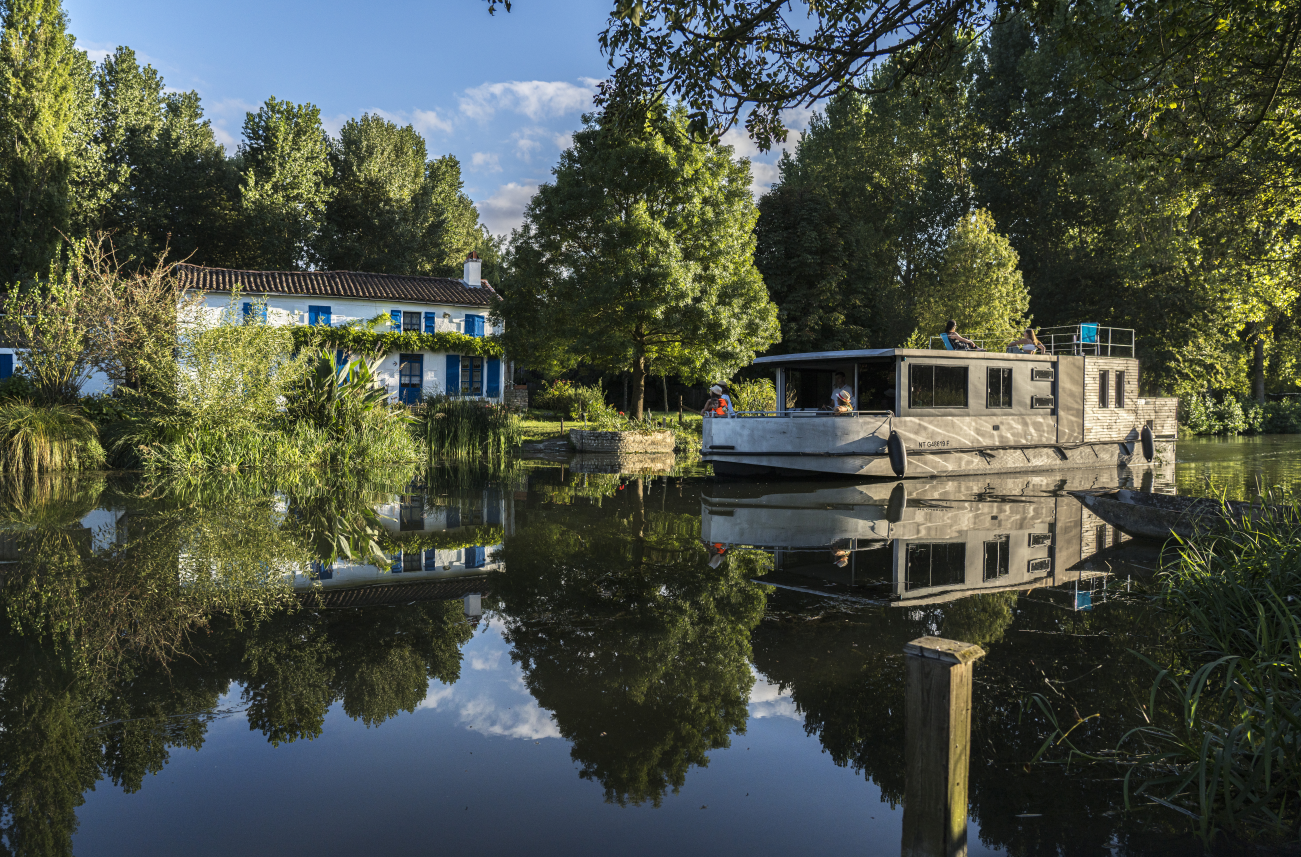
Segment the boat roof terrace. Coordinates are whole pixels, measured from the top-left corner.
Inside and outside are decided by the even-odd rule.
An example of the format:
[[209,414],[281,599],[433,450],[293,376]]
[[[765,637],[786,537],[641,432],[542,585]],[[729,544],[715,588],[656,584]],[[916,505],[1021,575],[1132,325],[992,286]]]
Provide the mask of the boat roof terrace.
[[946,358],[980,360],[996,359],[1001,360],[1011,359],[1044,362],[1056,361],[1056,355],[1033,355],[1011,354],[999,351],[942,351],[923,349],[891,349],[868,349],[813,352],[764,356],[753,361],[754,365],[769,365],[821,363],[843,363],[872,358],[915,357],[934,359],[942,354]]

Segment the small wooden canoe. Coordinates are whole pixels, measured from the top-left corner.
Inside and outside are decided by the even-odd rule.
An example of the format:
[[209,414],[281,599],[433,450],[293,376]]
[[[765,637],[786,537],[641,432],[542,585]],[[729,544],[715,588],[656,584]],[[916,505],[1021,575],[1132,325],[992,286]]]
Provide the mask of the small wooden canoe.
[[1229,519],[1240,520],[1245,516],[1258,515],[1268,509],[1277,513],[1281,511],[1274,507],[1266,507],[1258,503],[1229,500],[1223,502],[1208,498],[1194,498],[1121,489],[1110,491],[1073,491],[1067,492],[1082,502],[1089,511],[1106,522],[1131,535],[1165,540],[1173,534],[1185,538],[1223,527]]

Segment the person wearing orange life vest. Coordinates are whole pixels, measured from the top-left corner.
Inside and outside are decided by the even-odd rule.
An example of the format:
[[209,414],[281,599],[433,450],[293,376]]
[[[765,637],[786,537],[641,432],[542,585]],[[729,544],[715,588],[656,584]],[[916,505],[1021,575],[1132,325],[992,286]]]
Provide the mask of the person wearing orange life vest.
[[725,417],[729,416],[733,413],[730,398],[724,393],[720,385],[713,385],[710,389],[711,396],[702,412],[702,416]]

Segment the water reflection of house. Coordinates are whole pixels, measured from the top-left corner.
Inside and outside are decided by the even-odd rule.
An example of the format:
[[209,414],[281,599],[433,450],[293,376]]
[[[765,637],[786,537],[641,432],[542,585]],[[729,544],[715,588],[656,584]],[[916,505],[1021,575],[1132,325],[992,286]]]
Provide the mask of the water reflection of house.
[[702,535],[708,542],[765,549],[773,555],[773,570],[761,579],[763,583],[820,594],[863,598],[907,606],[944,602],[978,593],[1065,586],[1090,593],[1107,574],[1089,563],[1098,550],[1130,539],[1105,527],[1064,491],[1077,487],[1118,485],[1130,477],[1115,470],[1066,472],[1055,477],[954,478],[921,482],[829,486],[824,483],[790,483],[777,486],[722,483],[711,488],[702,501]]
[[459,493],[449,497],[433,497],[420,493],[396,495],[392,501],[374,507],[378,519],[395,549],[388,554],[389,568],[385,569],[374,563],[339,558],[329,565],[314,561],[311,571],[295,574],[294,587],[304,591],[315,588],[322,591],[326,606],[347,606],[452,597],[465,598],[467,614],[478,615],[481,596],[487,593],[491,575],[503,568],[498,556],[511,524],[508,499],[497,486],[488,486],[472,494]]

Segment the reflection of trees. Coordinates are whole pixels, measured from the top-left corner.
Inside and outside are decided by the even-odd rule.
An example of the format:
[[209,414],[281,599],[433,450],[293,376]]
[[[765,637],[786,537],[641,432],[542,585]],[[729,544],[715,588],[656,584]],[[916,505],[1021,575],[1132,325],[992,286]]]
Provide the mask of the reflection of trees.
[[[303,610],[286,573],[314,556],[277,510],[279,497],[267,485],[232,481],[223,492],[208,487],[119,484],[60,477],[0,484],[0,548],[6,561],[0,583],[4,604],[0,616],[0,854],[68,854],[83,793],[103,777],[131,792],[139,788],[146,774],[161,772],[173,747],[200,748],[219,699],[235,681],[245,685],[249,720],[274,743],[317,734],[326,709],[338,699],[347,713],[372,725],[414,706],[424,697],[429,677],[452,683],[459,676],[460,648],[471,634],[458,601],[334,611]],[[94,534],[80,520],[99,506],[123,512],[116,532]]]
[[[812,620],[803,615],[764,622],[754,634],[755,668],[790,694],[810,735],[816,735],[836,764],[851,767],[879,785],[884,799],[893,803],[903,800],[905,739],[903,645],[915,637],[938,633],[980,643],[989,653],[976,667],[973,700],[970,805],[985,844],[1018,854],[1104,853],[1113,837],[1125,842],[1139,825],[1119,818],[1123,797],[1114,768],[1074,769],[1042,764],[1026,769],[1047,735],[1043,722],[1022,706],[1034,692],[1046,695],[1070,725],[1078,715],[1102,714],[1071,734],[1076,746],[1113,747],[1124,732],[1136,725],[1151,675],[1128,650],[1152,652],[1164,643],[1160,625],[1143,605],[1117,603],[1092,613],[1074,613],[1034,599],[999,593],[919,609],[881,608],[829,613]],[[1015,817],[1026,812],[1043,814],[1034,824]]]
[[523,667],[526,683],[539,704],[553,713],[562,735],[572,743],[571,756],[582,765],[580,776],[601,781],[608,801],[659,804],[667,788],[680,788],[691,765],[706,766],[708,751],[728,746],[732,732],[744,732],[751,684],[749,633],[763,615],[764,595],[749,581],[767,557],[740,553],[713,570],[699,538],[699,515],[664,510],[666,496],[634,479],[599,506],[590,503],[532,508],[505,546],[506,573],[499,589],[513,658]]

